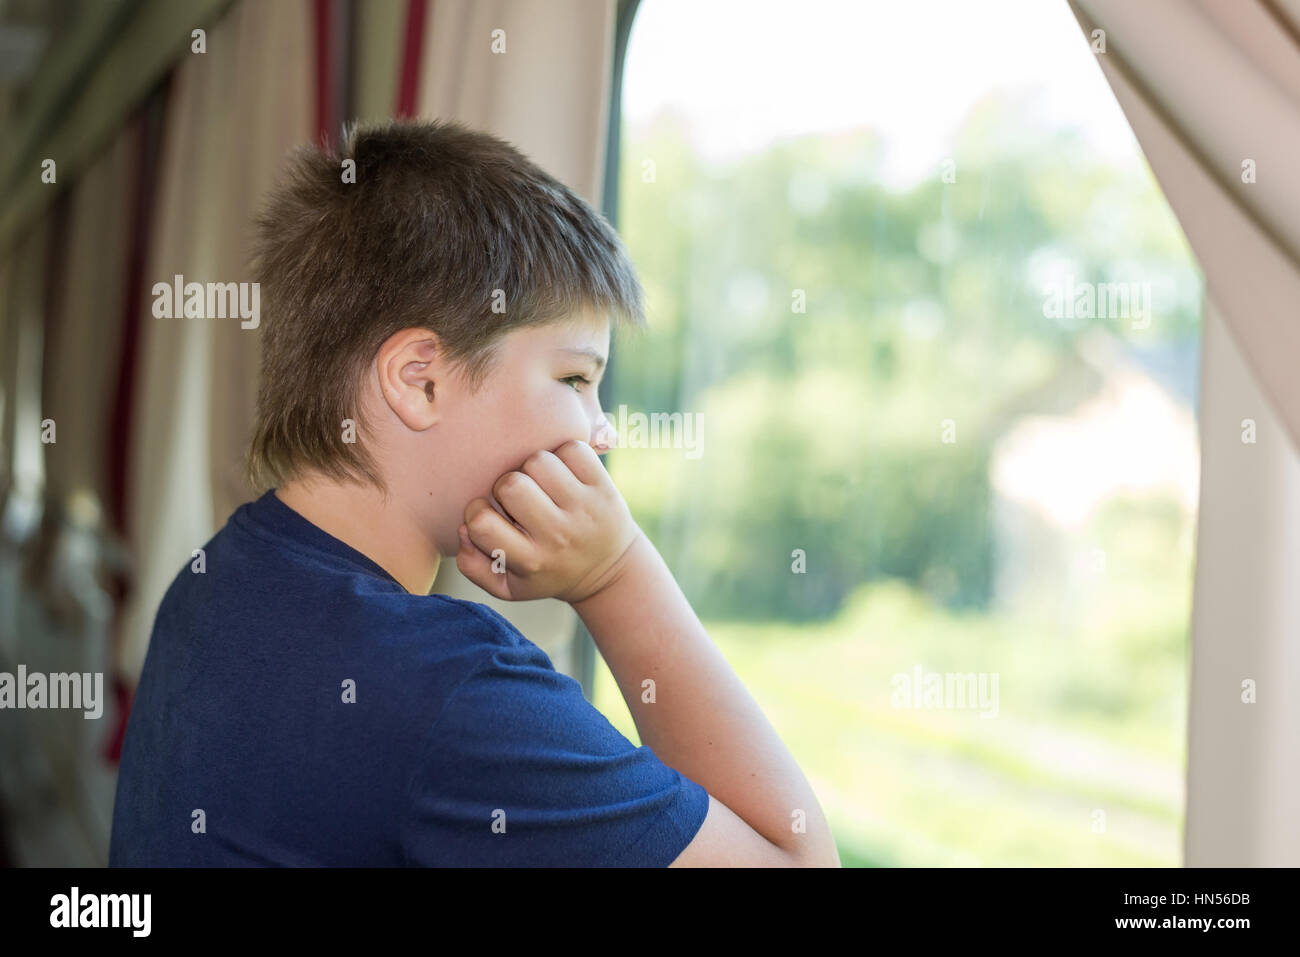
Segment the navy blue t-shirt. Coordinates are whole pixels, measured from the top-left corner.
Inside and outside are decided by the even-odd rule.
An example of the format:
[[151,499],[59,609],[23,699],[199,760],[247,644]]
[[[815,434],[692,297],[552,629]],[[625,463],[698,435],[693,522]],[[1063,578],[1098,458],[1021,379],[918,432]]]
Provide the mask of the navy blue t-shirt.
[[240,508],[172,583],[159,608],[125,736],[113,815],[110,866],[668,866],[691,841],[708,812],[705,788],[662,763],[648,746],[636,747],[586,700],[577,681],[556,671],[547,655],[499,614],[484,604],[437,595],[412,595],[373,561],[305,519],[270,492]]

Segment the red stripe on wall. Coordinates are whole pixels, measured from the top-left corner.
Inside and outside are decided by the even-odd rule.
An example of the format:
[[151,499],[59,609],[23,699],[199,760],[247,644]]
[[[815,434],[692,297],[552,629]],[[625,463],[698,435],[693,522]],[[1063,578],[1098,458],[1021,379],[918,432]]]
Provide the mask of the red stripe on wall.
[[423,54],[425,24],[429,5],[427,0],[408,0],[408,4],[401,71],[399,75],[397,99],[395,115],[399,117],[410,117],[415,115],[418,84]]
[[[129,493],[133,411],[137,400],[138,371],[143,311],[145,307],[145,272],[152,227],[167,98],[171,81],[171,73],[130,120],[129,129],[133,144],[134,185],[127,246],[126,273],[122,306],[124,312],[118,377],[105,453],[109,463],[109,477],[111,525],[123,541],[129,543]],[[105,742],[103,756],[107,762],[118,764],[133,697],[133,689],[116,669],[112,676],[112,688],[118,712],[117,724]],[[125,576],[114,576],[109,586],[114,605],[112,642],[115,652],[121,645],[122,613],[130,584]]]
[[109,483],[111,500],[109,505],[115,530],[125,538],[128,533],[130,431],[134,404],[141,322],[139,313],[142,303],[151,205],[153,201],[154,158],[148,125],[149,106],[145,105],[130,122],[135,180],[132,196],[123,302],[122,341],[118,365],[119,370],[106,452],[110,464]]
[[334,101],[333,67],[332,0],[314,0],[312,14],[315,45],[316,114],[315,121],[317,140],[324,148],[333,144],[334,128],[337,106]]

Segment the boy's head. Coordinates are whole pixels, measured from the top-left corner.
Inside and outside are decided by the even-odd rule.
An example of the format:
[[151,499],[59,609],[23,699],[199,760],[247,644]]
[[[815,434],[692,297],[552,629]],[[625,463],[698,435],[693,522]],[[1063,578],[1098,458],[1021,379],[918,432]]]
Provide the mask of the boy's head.
[[256,428],[249,452],[249,476],[258,489],[315,477],[374,486],[433,536],[442,554],[454,554],[464,506],[539,448],[553,449],[573,438],[589,442],[604,419],[595,389],[610,345],[610,316],[640,330],[645,324],[642,289],[617,233],[585,202],[503,140],[448,122],[395,122],[351,128],[334,156],[313,147],[300,147],[261,215],[254,262],[263,302],[262,368]]

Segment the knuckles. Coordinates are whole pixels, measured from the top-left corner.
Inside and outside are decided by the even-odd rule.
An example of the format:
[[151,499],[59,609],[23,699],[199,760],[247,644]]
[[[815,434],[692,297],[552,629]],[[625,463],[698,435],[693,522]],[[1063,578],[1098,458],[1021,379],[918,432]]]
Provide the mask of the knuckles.
[[500,500],[502,493],[514,490],[517,491],[521,484],[525,482],[525,476],[521,473],[517,471],[511,471],[506,473],[499,478],[494,486],[494,495]]
[[554,457],[552,453],[547,450],[538,450],[528,456],[521,469],[526,472],[538,469],[548,462],[549,459]]
[[579,455],[583,454],[583,448],[591,449],[586,443],[576,439],[572,439],[560,446],[556,451],[556,455],[562,458]]
[[481,506],[475,510],[473,514],[467,517],[465,523],[470,532],[477,532],[481,534],[487,531],[491,518],[492,508],[485,501]]

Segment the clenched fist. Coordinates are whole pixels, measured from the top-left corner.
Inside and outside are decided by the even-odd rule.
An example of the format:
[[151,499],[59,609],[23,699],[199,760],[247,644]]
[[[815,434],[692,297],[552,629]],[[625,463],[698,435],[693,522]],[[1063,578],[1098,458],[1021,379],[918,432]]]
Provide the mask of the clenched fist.
[[504,600],[528,600],[551,597],[574,603],[594,595],[617,577],[620,561],[642,533],[626,504],[591,446],[575,439],[554,450],[534,452],[517,471],[506,472],[496,481],[491,494],[510,518],[502,517],[485,498],[476,498],[467,505],[456,562],[462,574],[489,593]]

